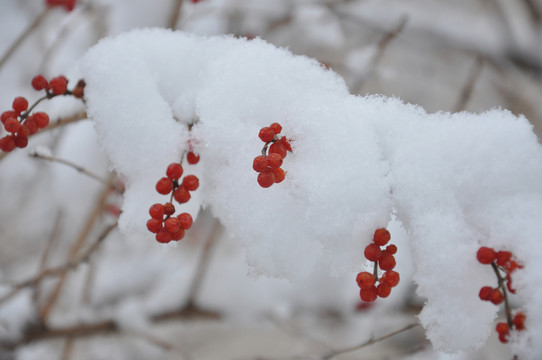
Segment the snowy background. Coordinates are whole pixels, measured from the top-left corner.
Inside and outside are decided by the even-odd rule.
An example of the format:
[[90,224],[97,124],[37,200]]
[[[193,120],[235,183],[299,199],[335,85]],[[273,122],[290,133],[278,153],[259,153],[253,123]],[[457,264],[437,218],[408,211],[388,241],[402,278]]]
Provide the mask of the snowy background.
[[[68,76],[72,85],[82,76],[87,82],[87,108],[71,98],[58,98],[39,106],[55,119],[81,119],[31,138],[29,147],[0,157],[0,327],[1,359],[61,358],[66,359],[322,359],[333,350],[342,349],[419,322],[423,325],[377,344],[336,358],[427,359],[539,358],[542,354],[541,266],[542,164],[542,153],[537,137],[542,129],[541,85],[542,67],[542,3],[535,1],[234,1],[103,1],[80,2],[72,13],[52,8],[0,69],[2,111],[8,110],[14,96],[39,97],[28,84],[35,74]],[[154,184],[187,147],[189,139],[203,160],[185,171],[199,175],[201,186],[189,203],[180,207],[198,219],[178,246],[158,244],[145,228],[148,206],[165,198],[154,191]],[[490,269],[476,262],[475,252],[481,245],[512,251],[525,266],[514,275],[513,307],[527,312],[527,329],[508,345],[499,344],[494,329],[497,318],[503,319],[503,310],[478,298],[479,287],[496,282]],[[361,305],[354,275],[367,266],[362,254],[375,228],[387,225],[398,248],[397,261],[402,281],[389,298]],[[278,121],[293,141],[294,152],[285,159],[286,181],[269,189],[259,188],[251,163],[261,149],[258,129]],[[6,1],[0,5],[0,55],[46,9],[42,1]],[[62,164],[28,157],[33,152],[73,162],[103,179],[107,186]],[[65,264],[77,265],[26,287],[16,287],[44,270]],[[79,261],[99,238],[103,240],[87,260]],[[86,52],[103,37],[115,36]],[[122,196],[110,185],[127,187]],[[128,29],[162,27],[123,34]],[[119,207],[124,211],[113,229]],[[190,134],[185,125],[197,121]],[[165,27],[186,31],[173,34]]]

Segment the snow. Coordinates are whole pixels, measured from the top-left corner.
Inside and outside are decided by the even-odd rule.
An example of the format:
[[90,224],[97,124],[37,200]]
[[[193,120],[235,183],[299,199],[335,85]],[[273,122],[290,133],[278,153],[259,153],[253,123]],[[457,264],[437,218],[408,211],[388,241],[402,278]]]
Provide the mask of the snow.
[[[277,48],[261,40],[236,39],[228,36],[206,37],[155,29],[136,30],[100,42],[82,58],[78,72],[87,82],[86,95],[89,115],[95,123],[98,139],[116,171],[128,179],[119,226],[135,242],[152,240],[145,228],[148,206],[163,199],[153,188],[169,163],[179,161],[191,140],[202,159],[199,167],[184,169],[200,176],[199,196],[184,207],[195,217],[200,206],[209,207],[234,239],[244,246],[252,273],[303,283],[320,272],[338,275],[358,270],[362,264],[362,251],[376,228],[388,225],[393,213],[408,232],[417,293],[427,300],[419,317],[435,349],[450,352],[480,349],[490,335],[498,307],[478,300],[479,287],[495,283],[492,272],[476,262],[476,249],[483,245],[512,251],[525,267],[513,274],[520,301],[527,314],[527,329],[518,340],[518,353],[529,358],[542,357],[542,344],[535,339],[542,331],[542,297],[539,260],[542,256],[540,215],[542,211],[542,150],[526,119],[498,109],[479,114],[426,113],[422,108],[389,97],[353,97],[338,74],[324,69],[318,62]],[[274,122],[282,123],[284,135],[292,139],[293,152],[285,159],[286,181],[267,190],[259,187],[251,167],[252,160],[262,149],[257,130]],[[197,122],[189,133],[186,124]]]

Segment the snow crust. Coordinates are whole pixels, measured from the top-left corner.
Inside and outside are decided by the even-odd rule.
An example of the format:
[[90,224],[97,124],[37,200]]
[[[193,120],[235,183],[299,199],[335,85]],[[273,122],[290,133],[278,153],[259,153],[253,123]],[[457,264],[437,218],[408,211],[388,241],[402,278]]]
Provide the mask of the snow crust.
[[[121,230],[137,241],[154,241],[145,227],[149,205],[166,200],[153,189],[157,180],[162,177],[168,164],[179,160],[191,142],[203,160],[195,167],[185,166],[185,172],[200,176],[200,188],[188,205],[179,207],[196,217],[199,207],[210,207],[232,236],[244,246],[252,273],[304,282],[324,266],[331,275],[354,271],[362,265],[363,251],[375,229],[387,225],[393,213],[410,235],[411,254],[418,294],[427,299],[420,319],[436,349],[450,352],[479,349],[490,335],[498,307],[479,300],[478,291],[484,285],[496,286],[492,269],[476,262],[476,250],[482,245],[512,251],[525,267],[513,274],[519,302],[527,315],[527,330],[514,340],[520,357],[542,358],[542,344],[536,335],[542,333],[541,246],[539,240],[542,234],[542,150],[527,120],[500,109],[480,114],[427,113],[421,108],[393,98],[352,96],[339,76],[323,68],[317,61],[292,54],[257,39],[251,41],[224,36],[204,37],[156,29],[136,30],[104,40],[90,50],[81,61],[78,70],[87,83],[86,96],[89,116],[94,120],[98,137],[115,170],[127,179],[123,211],[119,223]],[[257,131],[273,122],[281,123],[286,136],[292,139],[293,152],[285,160],[286,180],[268,189],[260,188],[251,162],[263,147]],[[190,132],[187,125],[195,123]]]

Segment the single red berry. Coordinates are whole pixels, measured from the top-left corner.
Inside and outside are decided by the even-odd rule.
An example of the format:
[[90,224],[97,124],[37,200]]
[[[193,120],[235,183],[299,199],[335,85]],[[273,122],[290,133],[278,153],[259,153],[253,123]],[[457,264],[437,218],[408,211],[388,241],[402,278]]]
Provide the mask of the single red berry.
[[372,286],[372,287],[365,289],[361,289],[360,292],[360,297],[363,301],[368,302],[372,302],[376,300],[377,296],[377,290],[375,286]]
[[16,147],[21,148],[25,148],[28,144],[28,137],[24,136],[17,135],[14,140]]
[[148,220],[146,225],[147,225],[148,230],[153,233],[158,233],[162,227],[162,221],[158,219],[153,218],[149,220]]
[[272,141],[274,139],[275,133],[270,127],[263,127],[259,132],[259,137],[262,141],[267,143]]
[[172,235],[164,228],[163,228],[159,230],[155,237],[158,242],[163,243],[167,243],[171,241],[172,241]]
[[176,201],[182,204],[187,202],[190,200],[191,196],[188,190],[182,186],[180,186],[173,192],[173,196]]
[[183,173],[183,169],[181,164],[177,163],[171,163],[167,168],[166,173],[167,177],[172,180],[177,180],[181,177]]
[[197,176],[193,175],[188,175],[183,178],[182,185],[183,186],[189,191],[195,191],[199,186],[199,180]]
[[279,141],[275,142],[269,147],[269,154],[275,153],[280,155],[283,159],[286,157],[287,153],[286,154],[286,149],[283,143]]
[[257,156],[256,156],[253,161],[253,169],[258,172],[262,172],[262,171],[266,170],[268,165],[267,156],[261,155]]
[[393,255],[386,252],[382,252],[382,256],[380,258],[378,262],[380,269],[381,269],[385,271],[392,270],[396,265],[396,261],[394,256]]
[[169,216],[173,215],[175,213],[175,209],[174,205],[170,202],[167,202],[163,205],[164,209],[164,213]]
[[4,123],[4,127],[6,131],[13,133],[17,132],[21,125],[19,121],[15,118],[10,118]]
[[193,223],[193,219],[191,215],[188,213],[182,213],[177,216],[177,217],[180,223],[180,227],[185,230],[189,230]]
[[356,281],[359,287],[363,289],[366,289],[374,286],[375,282],[375,278],[374,275],[368,272],[360,272],[356,277]]
[[283,181],[285,178],[286,173],[285,172],[282,168],[276,168],[278,169],[273,169],[273,173],[275,177],[275,183],[279,183]]
[[164,207],[162,204],[156,203],[151,206],[149,210],[149,215],[150,213],[151,218],[156,219],[162,220],[165,213]]
[[504,300],[504,297],[501,291],[497,288],[495,288],[491,293],[489,301],[490,300],[493,304],[498,305]]
[[279,134],[282,130],[282,126],[278,123],[273,123],[268,127],[271,128],[273,130],[274,134]]
[[12,106],[13,110],[18,114],[22,113],[22,112],[27,110],[29,104],[26,98],[22,97],[16,97],[13,101]]
[[512,257],[512,253],[508,251],[498,251],[496,255],[496,262],[498,266],[505,267],[511,259]]
[[0,119],[2,123],[2,124],[6,124],[5,123],[8,119],[13,118],[17,119],[18,118],[18,114],[14,111],[9,110],[11,111],[6,111],[2,113]]
[[494,289],[492,287],[488,286],[485,286],[481,288],[479,294],[480,299],[486,301],[490,301],[491,297],[492,294]]
[[379,281],[387,283],[390,287],[394,287],[397,286],[400,280],[400,276],[399,273],[392,270],[391,270],[384,272]]
[[283,161],[282,157],[278,154],[274,153],[272,153],[268,155],[267,160],[267,164],[271,169],[275,169],[280,167],[282,165]]
[[272,170],[268,169],[258,174],[257,181],[260,186],[264,188],[268,188],[269,187],[275,183],[275,176]]
[[32,115],[32,117],[39,128],[45,128],[49,123],[49,116],[44,112],[37,112]]
[[66,77],[62,76],[58,76],[50,80],[49,84],[52,92],[57,95],[61,95],[66,94],[68,81]]
[[386,251],[391,254],[396,254],[397,250],[397,246],[393,244],[391,244],[386,247]]
[[390,240],[391,236],[388,230],[384,228],[380,228],[375,231],[375,232],[373,236],[373,242],[377,245],[382,246],[384,245]]
[[161,194],[166,195],[170,193],[173,189],[173,184],[172,180],[166,177],[163,177],[157,182],[156,187],[157,192]]
[[377,294],[379,297],[384,298],[388,297],[391,292],[391,286],[388,284],[384,282],[382,282],[376,287]]
[[496,257],[496,253],[495,252],[492,248],[486,247],[482,247],[478,250],[477,254],[477,258],[480,263],[485,264],[490,264],[494,261]]
[[373,243],[370,243],[365,249],[364,254],[366,258],[367,259],[371,261],[375,262],[379,260],[381,256],[381,250],[379,246]]
[[39,128],[36,123],[33,117],[31,115],[29,118],[28,117],[24,123],[24,124],[28,129],[30,135],[32,135],[38,132]]
[[496,326],[496,330],[499,335],[499,339],[502,343],[506,343],[508,342],[509,330],[509,326],[508,324],[503,322],[499,322]]
[[38,75],[34,77],[31,82],[32,87],[37,91],[40,91],[47,88],[49,84],[45,77],[41,75]]
[[515,328],[519,331],[521,331],[525,329],[525,324],[524,324],[526,316],[525,315],[523,312],[519,312],[514,316],[513,321]]
[[171,234],[171,237],[173,241],[177,241],[182,239],[183,238],[185,234],[185,230],[181,228],[176,232]]
[[200,158],[200,156],[195,154],[194,152],[190,151],[187,154],[187,160],[189,164],[196,164],[199,162]]
[[30,135],[30,131],[28,127],[24,124],[22,125],[21,125],[17,131],[17,136],[26,137],[28,137]]
[[179,220],[175,217],[171,217],[164,221],[164,227],[166,230],[172,234],[173,234],[179,231],[181,228]]
[[6,152],[10,152],[15,149],[16,146],[15,141],[15,136],[11,135],[7,136],[5,136],[1,138],[0,139],[0,150]]

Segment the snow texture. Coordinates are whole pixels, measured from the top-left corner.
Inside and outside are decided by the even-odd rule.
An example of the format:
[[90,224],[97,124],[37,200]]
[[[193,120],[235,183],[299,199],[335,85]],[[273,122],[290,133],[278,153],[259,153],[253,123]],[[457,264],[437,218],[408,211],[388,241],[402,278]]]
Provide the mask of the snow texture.
[[[471,350],[482,347],[491,332],[498,307],[478,299],[479,288],[496,282],[490,267],[477,263],[475,253],[481,245],[512,251],[525,267],[513,274],[520,306],[527,314],[527,330],[514,340],[521,358],[542,358],[542,344],[537,336],[542,333],[541,237],[542,233],[542,150],[527,120],[500,109],[480,114],[460,113],[427,114],[422,108],[383,96],[357,97],[350,94],[343,80],[314,60],[292,54],[262,41],[221,36],[209,38],[157,29],[136,30],[98,43],[81,61],[78,70],[87,83],[86,95],[89,115],[95,122],[98,138],[114,167],[127,181],[120,229],[137,241],[154,241],[145,227],[149,205],[166,200],[154,190],[156,181],[164,175],[168,163],[179,161],[191,142],[203,160],[195,167],[185,165],[185,172],[198,174],[201,186],[195,197],[182,209],[196,216],[200,206],[210,207],[232,236],[246,248],[248,262],[255,274],[300,281],[307,280],[324,266],[332,275],[357,270],[362,262],[362,251],[376,228],[388,225],[393,212],[408,232],[418,294],[427,300],[419,318],[435,348],[448,352]],[[293,152],[285,160],[286,180],[266,190],[258,186],[251,162],[263,145],[257,136],[259,129],[276,121],[283,125],[283,133],[292,140]],[[195,123],[190,132],[186,124]]]

